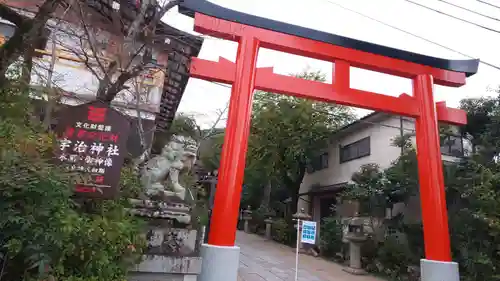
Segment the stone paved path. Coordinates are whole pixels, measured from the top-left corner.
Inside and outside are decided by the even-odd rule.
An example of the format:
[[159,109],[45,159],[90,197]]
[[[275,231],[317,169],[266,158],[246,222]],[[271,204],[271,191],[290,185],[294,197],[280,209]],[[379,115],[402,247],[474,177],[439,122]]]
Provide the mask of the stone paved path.
[[[259,236],[245,233],[241,231],[237,233],[237,244],[241,247],[239,277],[238,281],[294,281],[295,275],[295,254],[294,249],[265,239]],[[340,265],[322,259],[300,254],[299,259],[299,281],[382,281],[384,280],[369,276],[353,276],[343,271]]]

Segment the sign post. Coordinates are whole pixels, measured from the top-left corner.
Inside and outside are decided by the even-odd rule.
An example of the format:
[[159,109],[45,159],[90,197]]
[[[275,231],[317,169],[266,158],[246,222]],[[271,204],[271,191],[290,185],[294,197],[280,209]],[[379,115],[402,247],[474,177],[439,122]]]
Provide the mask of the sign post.
[[299,280],[298,279],[298,263],[299,251],[300,243],[313,244],[313,246],[316,242],[317,223],[314,221],[302,221],[299,219],[297,219],[297,238],[296,247],[295,276],[295,281]]

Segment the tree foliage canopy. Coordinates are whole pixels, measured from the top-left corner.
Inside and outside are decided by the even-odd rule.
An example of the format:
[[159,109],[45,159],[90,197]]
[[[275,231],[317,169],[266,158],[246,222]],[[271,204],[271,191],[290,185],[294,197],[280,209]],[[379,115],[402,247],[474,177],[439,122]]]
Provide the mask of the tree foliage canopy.
[[[253,105],[251,131],[249,140],[248,165],[248,171],[245,183],[249,188],[262,188],[269,183],[285,188],[292,199],[292,208],[296,207],[298,192],[308,164],[318,156],[318,151],[328,146],[330,137],[333,131],[350,122],[355,118],[352,111],[347,107],[264,92],[256,92]],[[299,78],[325,82],[325,75],[319,72],[305,72],[295,75]]]

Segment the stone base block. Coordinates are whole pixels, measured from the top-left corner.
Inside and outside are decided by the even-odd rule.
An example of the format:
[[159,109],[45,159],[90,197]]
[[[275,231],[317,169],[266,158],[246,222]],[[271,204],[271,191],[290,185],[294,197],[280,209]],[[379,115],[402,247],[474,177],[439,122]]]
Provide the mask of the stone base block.
[[422,259],[421,262],[421,281],[460,281],[458,264],[454,262],[445,262],[437,261]]
[[203,244],[201,250],[201,255],[203,259],[202,270],[200,276],[199,281],[236,281],[238,277],[240,247],[218,246],[206,244]]
[[155,281],[159,280],[166,281],[196,281],[202,267],[202,262],[201,257],[181,257],[153,256],[145,256],[143,261],[130,270],[129,273],[128,281]]
[[186,257],[200,256],[197,250],[198,240],[198,230],[177,228],[169,228],[149,226],[149,229],[146,235],[148,242],[148,248],[146,254],[149,255],[167,256]]
[[347,267],[342,269],[344,270],[342,271],[344,271],[353,275],[366,275],[367,273],[364,269]]
[[129,275],[128,280],[129,281],[160,281],[158,280],[165,281],[197,281],[199,280],[197,275],[189,275],[169,274],[147,273],[134,273]]

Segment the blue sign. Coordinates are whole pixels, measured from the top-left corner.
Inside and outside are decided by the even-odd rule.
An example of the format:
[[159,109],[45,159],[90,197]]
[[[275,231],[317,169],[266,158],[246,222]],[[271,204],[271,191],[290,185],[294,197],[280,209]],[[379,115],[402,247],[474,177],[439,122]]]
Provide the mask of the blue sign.
[[317,225],[315,221],[302,221],[302,226],[301,241],[302,243],[311,244],[315,244],[315,240],[317,231]]

